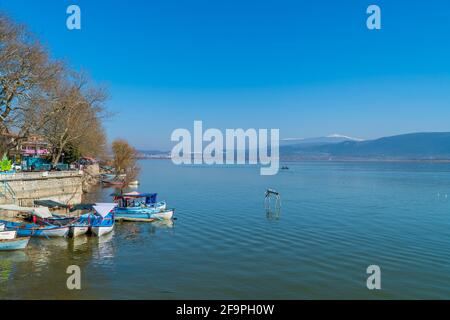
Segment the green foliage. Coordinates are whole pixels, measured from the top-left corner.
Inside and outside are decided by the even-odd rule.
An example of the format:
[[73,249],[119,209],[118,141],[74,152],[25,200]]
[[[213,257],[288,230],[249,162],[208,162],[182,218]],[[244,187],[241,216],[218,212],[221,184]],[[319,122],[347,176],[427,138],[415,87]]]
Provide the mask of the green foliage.
[[81,155],[82,155],[78,148],[72,145],[73,144],[69,144],[63,149],[64,157],[64,163],[70,164],[80,159]]
[[7,158],[6,153],[5,153],[0,163],[0,170],[3,171],[10,171],[12,167],[12,161]]

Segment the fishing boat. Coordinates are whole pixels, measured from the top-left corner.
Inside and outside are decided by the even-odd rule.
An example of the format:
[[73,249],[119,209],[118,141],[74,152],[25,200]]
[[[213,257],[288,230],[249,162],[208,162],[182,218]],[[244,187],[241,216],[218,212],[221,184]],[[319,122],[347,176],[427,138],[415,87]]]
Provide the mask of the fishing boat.
[[157,193],[142,193],[135,191],[127,193],[121,194],[112,194],[114,200],[118,205],[115,209],[115,214],[142,213],[155,213],[166,210],[167,206],[166,202],[164,201],[157,202]]
[[26,237],[30,236],[41,237],[64,237],[68,234],[69,230],[69,226],[57,226],[46,223],[45,225],[40,225],[32,223],[26,223],[1,220],[0,223],[3,223],[7,229],[17,231],[17,235],[20,237]]
[[122,212],[120,213],[116,212],[114,216],[116,221],[124,221],[147,222],[151,222],[161,220],[170,220],[174,213],[174,209],[166,209],[166,210],[154,212],[148,211],[150,212],[136,212],[132,213]]
[[82,235],[87,234],[90,228],[90,224],[89,221],[81,216],[81,217],[70,224],[69,235],[69,236],[73,237],[77,237]]
[[113,209],[118,205],[114,203],[111,204],[104,203],[100,204],[93,205],[94,213],[86,216],[90,219],[93,218],[91,221],[91,225],[90,229],[93,234],[97,236],[101,236],[110,232],[114,229],[115,222],[114,217],[114,213]]

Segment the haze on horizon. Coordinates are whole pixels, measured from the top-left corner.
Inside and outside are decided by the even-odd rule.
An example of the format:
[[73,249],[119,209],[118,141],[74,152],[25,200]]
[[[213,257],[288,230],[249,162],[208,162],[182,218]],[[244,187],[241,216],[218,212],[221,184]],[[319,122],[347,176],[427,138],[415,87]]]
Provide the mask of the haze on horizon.
[[131,0],[127,2],[75,0],[82,10],[82,31],[70,31],[65,27],[66,9],[71,1],[14,1],[0,0],[0,9],[17,21],[25,24],[48,46],[54,57],[64,59],[74,67],[86,69],[98,83],[107,83],[111,97],[108,105],[115,116],[105,124],[109,138],[124,137],[141,150],[169,150],[173,144],[170,140],[171,132],[177,128],[192,129],[194,120],[202,120],[206,128],[280,128],[281,139],[319,137],[336,133],[365,140],[405,133],[449,131],[450,107],[450,51],[448,14],[450,10],[450,3],[446,0],[405,2],[380,0],[374,1],[382,9],[382,30],[372,32],[366,28],[366,9],[369,3],[356,0],[331,2],[323,0],[313,2],[284,0],[210,2],[205,0],[183,1],[147,1]]

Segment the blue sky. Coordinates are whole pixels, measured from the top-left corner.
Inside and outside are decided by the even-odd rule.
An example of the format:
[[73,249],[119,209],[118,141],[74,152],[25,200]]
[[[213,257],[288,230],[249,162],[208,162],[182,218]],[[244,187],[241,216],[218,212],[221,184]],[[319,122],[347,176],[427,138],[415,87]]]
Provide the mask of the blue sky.
[[[402,133],[421,131],[450,131],[450,2],[445,0],[416,1],[346,0],[337,1],[231,0],[224,1],[198,0],[133,0],[123,1],[101,0],[47,0],[23,1],[0,0],[0,8],[16,20],[27,25],[49,48],[55,58],[64,59],[73,67],[87,69],[96,82],[108,85],[111,98],[107,105],[116,115],[105,124],[110,139],[121,137],[128,139],[139,149],[170,149],[170,133],[177,128],[192,128],[194,120],[203,120],[205,127],[228,128],[280,128],[281,138],[321,136],[336,133],[368,139]],[[366,8],[371,4],[380,5],[382,12],[382,30],[372,32],[366,28]],[[66,27],[66,7],[71,4],[79,5],[82,12],[82,30],[69,31]]]

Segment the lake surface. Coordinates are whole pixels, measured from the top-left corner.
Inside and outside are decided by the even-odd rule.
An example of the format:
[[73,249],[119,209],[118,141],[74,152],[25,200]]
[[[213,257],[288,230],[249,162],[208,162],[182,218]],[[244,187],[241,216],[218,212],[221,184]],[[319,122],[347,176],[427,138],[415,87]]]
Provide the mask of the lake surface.
[[[167,200],[169,207],[175,207],[177,219],[172,224],[118,223],[114,233],[101,238],[87,237],[72,239],[32,240],[28,249],[22,252],[0,253],[0,297],[14,299],[61,299],[65,298],[88,299],[368,299],[450,299],[450,164],[412,163],[371,163],[299,162],[286,163],[290,169],[273,176],[260,176],[258,167],[240,167],[176,166],[166,160],[141,161],[140,191],[158,192],[160,200]],[[264,208],[264,191],[270,187],[281,192],[282,205],[281,214],[267,215]],[[366,268],[371,264],[380,265],[382,290],[372,291],[366,288]],[[82,271],[82,290],[69,291],[66,286],[68,265],[79,265]],[[98,201],[110,201],[109,195],[113,190],[100,188],[88,196]]]

